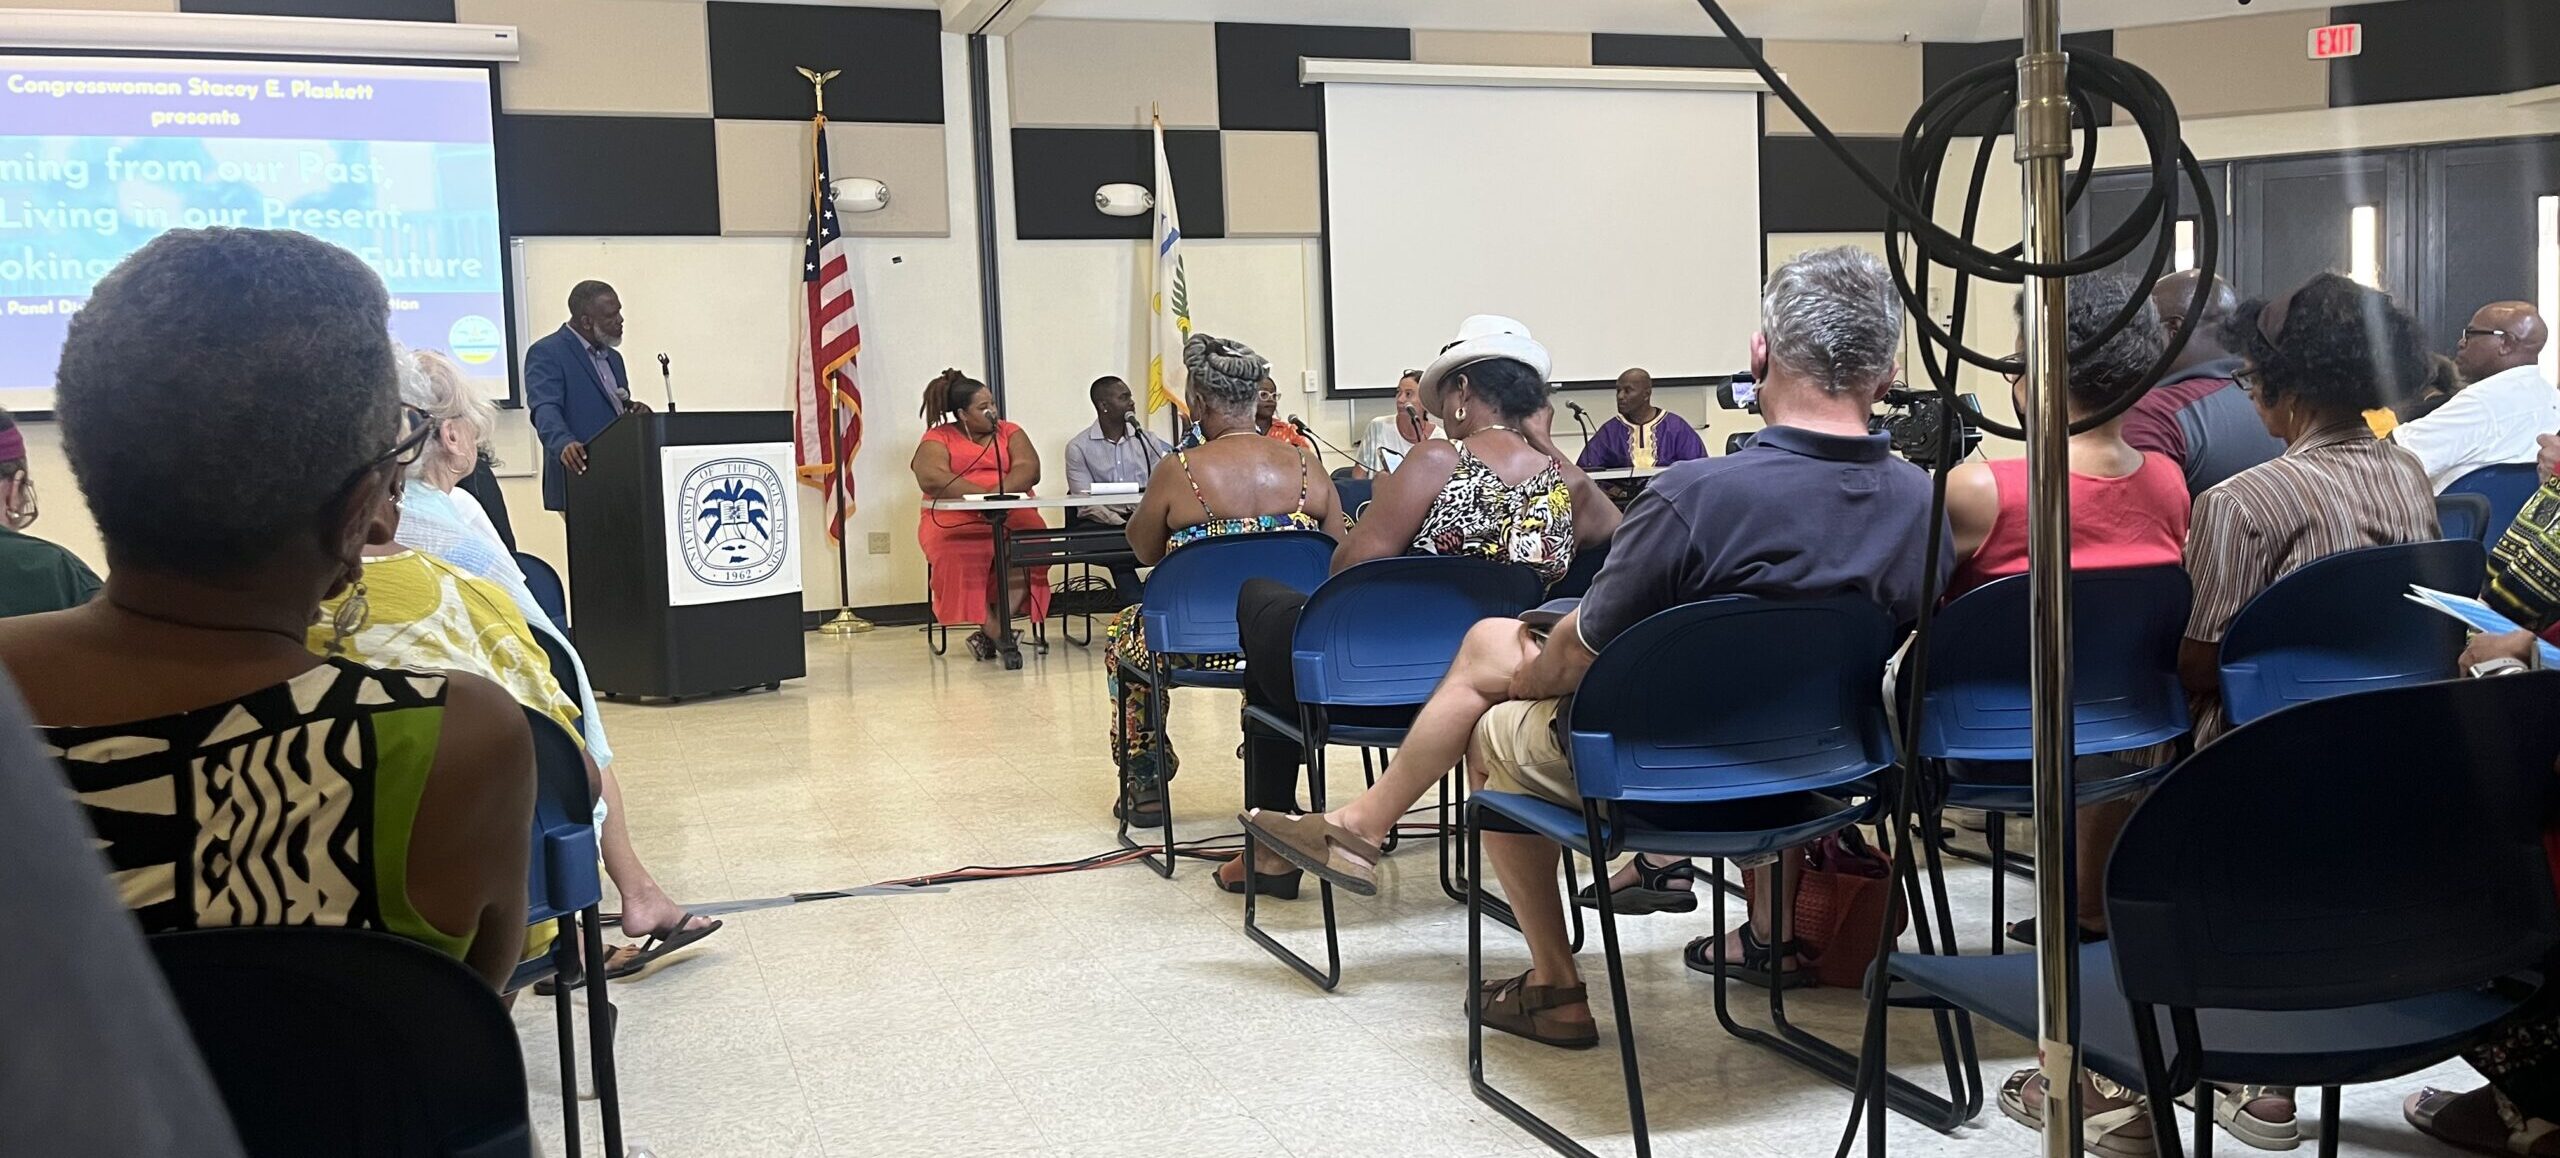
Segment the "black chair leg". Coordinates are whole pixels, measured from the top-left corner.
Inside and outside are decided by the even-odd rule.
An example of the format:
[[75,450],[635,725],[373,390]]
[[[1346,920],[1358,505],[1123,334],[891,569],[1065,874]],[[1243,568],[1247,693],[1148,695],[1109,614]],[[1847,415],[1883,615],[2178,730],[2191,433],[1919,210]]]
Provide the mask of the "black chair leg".
[[[2143,1084],[2159,1158],[2182,1158],[2175,1099],[2152,1006],[2133,1002],[2130,1007],[2138,1054],[2144,1070]],[[2215,1093],[2213,1086],[2199,1082],[2194,1090],[2197,1109],[2196,1142],[2198,1158],[2209,1158]],[[2047,1106],[2055,1104],[2049,1091]]]
[[2199,1083],[2195,1091],[2200,1108],[2195,1113],[2195,1158],[2212,1158],[2217,1127],[2215,1111],[2220,1092],[2209,1084]]
[[[1244,927],[1248,938],[1324,991],[1332,991],[1338,984],[1342,975],[1338,927],[1333,886],[1319,875],[1317,879],[1328,964],[1321,972],[1294,951],[1281,944],[1258,924],[1257,892],[1250,887],[1257,842],[1250,827],[1244,831],[1244,865],[1248,882],[1244,908]],[[1303,741],[1307,769],[1310,814],[1320,814],[1325,810],[1324,747],[1311,739]]]
[[1462,904],[1469,904],[1469,895],[1464,886],[1468,842],[1461,838],[1461,827],[1465,822],[1465,770],[1463,759],[1450,775],[1441,778],[1434,818],[1443,830],[1439,853],[1440,884],[1445,894],[1452,900]]
[[[1467,804],[1458,815],[1464,838],[1465,897],[1468,908],[1466,1011],[1470,1087],[1480,1100],[1557,1152],[1573,1158],[1598,1158],[1593,1152],[1573,1141],[1567,1134],[1496,1089],[1485,1078],[1480,994],[1483,987],[1482,938],[1487,897],[1483,889],[1480,814],[1474,804]],[[1649,1156],[1649,1145],[1640,1123],[1635,1134],[1639,1156]],[[1629,1032],[1622,1009],[1619,1029],[1622,1034]],[[1618,988],[1616,1000],[1623,1006],[1623,988]],[[1632,1044],[1628,1045],[1628,1064],[1632,1067]],[[1632,1088],[1634,1070],[1627,1071]],[[1640,1105],[1634,1112],[1641,1123]]]
[[2319,1146],[2320,1158],[2336,1158],[2340,1144],[2339,1125],[2341,1090],[2339,1086],[2324,1086],[2321,1092],[2321,1135]]
[[2008,860],[2005,848],[2005,815],[1986,812],[1986,841],[1993,870],[1990,887],[1990,910],[1989,953],[1999,955],[2005,954],[2006,932],[2005,885],[2007,874],[2004,870]]
[[578,1109],[577,1054],[572,986],[561,982],[567,973],[566,964],[573,959],[572,947],[579,944],[575,923],[564,916],[558,920],[553,954],[555,963],[554,996],[560,1070],[561,1097],[564,1120],[564,1153],[574,1155],[581,1153],[581,1116]]
[[[1124,730],[1122,760],[1119,776],[1117,839],[1122,848],[1133,850],[1150,848],[1135,841],[1127,817],[1133,802],[1133,782],[1127,765],[1125,748],[1126,736]],[[1168,791],[1166,795],[1164,822],[1164,837],[1161,860],[1152,850],[1140,858],[1151,869],[1166,879],[1171,879],[1173,872],[1172,810]],[[1165,693],[1161,679],[1147,679],[1149,701],[1155,708],[1155,738],[1149,741],[1150,750],[1169,749],[1169,745],[1159,745],[1165,733],[1162,715]],[[1133,677],[1132,670],[1124,666],[1121,670],[1124,683]],[[1116,700],[1111,708],[1115,713],[1122,710]]]
[[[1650,1158],[1651,1153],[1630,1004],[1622,960],[1612,891],[1605,887],[1605,876],[1600,888],[1595,889],[1606,966],[1618,1038],[1634,1151],[1638,1158]],[[1598,814],[1585,802],[1586,838],[1597,865],[1603,849]],[[1565,903],[1568,909],[1576,908],[1568,892]],[[1566,864],[1570,872],[1570,853],[1566,852]]]
[[599,1101],[602,1130],[608,1158],[619,1158],[624,1152],[614,1048],[615,1012],[607,994],[606,957],[598,907],[590,907],[581,913],[578,923],[584,930],[584,946],[589,967],[585,970],[589,1019],[590,1059]]
[[[1769,995],[1772,1032],[1741,1025],[1731,1015],[1727,977],[1720,972],[1711,976],[1713,1007],[1718,1023],[1733,1037],[1764,1047],[1854,1093],[1860,1091],[1859,1059],[1855,1054],[1791,1024],[1785,1014],[1783,991],[1772,984]],[[1951,1085],[1950,1097],[1942,1097],[1889,1072],[1882,1075],[1886,1102],[1895,1112],[1941,1133],[1951,1132],[1974,1115],[1951,1099],[1968,1095]],[[1976,1067],[1970,1046],[1969,1015],[1958,1012],[1935,1019],[1941,1052],[1951,1075]],[[1721,936],[1726,927],[1726,890],[1717,887],[1713,899],[1714,935]],[[1783,944],[1786,936],[1787,904],[1774,905],[1772,944]],[[1719,879],[1725,873],[1722,859],[1710,862]]]

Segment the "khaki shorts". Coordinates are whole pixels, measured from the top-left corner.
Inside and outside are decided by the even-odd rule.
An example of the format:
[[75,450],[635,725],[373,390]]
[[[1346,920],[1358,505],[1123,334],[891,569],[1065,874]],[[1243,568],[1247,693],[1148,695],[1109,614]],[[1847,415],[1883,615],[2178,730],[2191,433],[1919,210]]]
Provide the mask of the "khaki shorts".
[[1487,790],[1535,796],[1572,809],[1582,806],[1578,786],[1556,726],[1563,698],[1529,701],[1508,701],[1496,705],[1481,718],[1474,731],[1475,750],[1481,757]]

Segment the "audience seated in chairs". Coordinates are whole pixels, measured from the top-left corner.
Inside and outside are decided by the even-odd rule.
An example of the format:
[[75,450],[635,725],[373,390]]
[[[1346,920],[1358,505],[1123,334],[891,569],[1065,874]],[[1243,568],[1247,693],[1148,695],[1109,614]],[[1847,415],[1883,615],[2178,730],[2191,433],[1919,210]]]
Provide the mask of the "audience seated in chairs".
[[37,521],[39,510],[36,486],[29,472],[25,438],[12,415],[0,409],[0,618],[66,609],[86,603],[96,595],[102,584],[92,570],[72,552],[52,542],[24,532]]
[[[1331,568],[1336,573],[1365,561],[1407,554],[1487,558],[1532,567],[1547,586],[1564,576],[1579,542],[1604,541],[1617,527],[1621,513],[1589,478],[1556,449],[1549,434],[1548,353],[1518,321],[1481,315],[1466,320],[1459,335],[1420,378],[1430,413],[1443,421],[1449,437],[1414,444],[1397,469],[1379,476],[1369,510],[1337,547]],[[1249,580],[1240,594],[1238,621],[1248,680],[1246,702],[1291,712],[1297,701],[1290,656],[1296,622],[1309,594],[1268,579]],[[1298,810],[1298,770],[1304,755],[1296,741],[1250,728],[1246,729],[1246,807],[1285,814]],[[1265,849],[1263,862],[1253,867],[1254,887],[1294,897],[1300,874],[1276,853]],[[1240,858],[1220,867],[1219,885],[1231,893],[1245,890],[1245,867]]]
[[148,932],[262,923],[369,928],[404,936],[466,962],[495,989],[511,974],[523,943],[534,762],[524,714],[504,690],[477,676],[375,668],[313,654],[304,643],[318,605],[356,582],[364,548],[392,542],[389,497],[429,430],[401,422],[387,292],[356,255],[296,232],[216,229],[170,231],[144,245],[103,279],[68,331],[56,384],[65,448],[113,564],[102,598],[76,609],[0,622],[0,652],[86,812],[124,901]]
[[[1021,427],[1000,417],[990,388],[952,368],[927,385],[919,413],[930,425],[910,463],[925,501],[992,493],[1032,494],[1043,473],[1036,448]],[[976,661],[994,660],[1006,625],[989,613],[994,561],[993,530],[975,513],[941,512],[926,508],[920,512],[918,538],[928,563],[934,621],[943,624],[979,623],[967,643]],[[1011,615],[1027,614],[1035,621],[1046,618],[1050,594],[1046,568],[1027,572],[1014,587]],[[1047,528],[1038,511],[1025,508],[1010,512],[1007,525],[1019,531]]]
[[[473,598],[437,605],[444,617],[487,595],[481,585],[495,588],[515,614],[493,609],[478,617],[478,648],[459,635],[438,647],[434,658],[409,655],[402,650],[430,628],[415,622],[385,634],[390,608],[377,601],[368,611],[376,621],[357,636],[387,640],[384,650],[356,657],[360,660],[463,670],[492,676],[528,706],[560,720],[563,693],[605,807],[599,837],[603,860],[621,898],[620,928],[642,943],[617,946],[607,962],[608,977],[624,978],[719,929],[721,922],[691,914],[670,899],[635,852],[601,715],[575,649],[538,604],[512,554],[457,484],[476,464],[494,424],[494,411],[442,354],[423,350],[402,361],[401,396],[433,429],[400,496],[395,542],[426,557],[398,565],[389,561],[392,549],[368,555],[366,578],[397,568],[387,579],[402,591],[434,572],[434,587]],[[526,674],[499,678],[492,672],[518,669],[528,645],[551,682],[548,690]],[[544,634],[573,667],[569,672],[551,671],[540,644],[524,632]]]
[[[1629,511],[1591,592],[1543,638],[1515,620],[1488,620],[1470,633],[1441,688],[1426,705],[1375,789],[1321,817],[1250,811],[1241,820],[1296,864],[1358,894],[1373,894],[1380,844],[1397,818],[1464,755],[1479,787],[1531,794],[1579,808],[1573,772],[1552,724],[1599,648],[1653,612],[1715,595],[1804,596],[1856,594],[1871,598],[1905,624],[1918,618],[1923,585],[1931,487],[1923,471],[1889,456],[1885,436],[1867,433],[1870,410],[1892,381],[1905,318],[1887,267],[1871,254],[1845,247],[1802,254],[1771,274],[1750,353],[1770,426],[1747,451],[1667,470]],[[1487,1025],[1548,1044],[1581,1049],[1599,1040],[1569,942],[1555,879],[1558,847],[1536,836],[1486,832],[1484,847],[1531,947],[1532,969],[1475,995]],[[1690,954],[1706,969],[1769,972],[1772,949],[1750,927],[1722,940],[1703,938]],[[1772,888],[1762,888],[1750,924],[1765,931]]]
[[[2190,499],[2179,461],[2165,454],[2135,449],[2124,437],[2131,411],[2069,438],[2071,558],[2075,571],[2180,565],[2189,523]],[[2028,568],[2028,483],[2024,457],[1959,464],[1948,479],[1947,508],[1959,562],[1947,592],[1950,600],[2000,577],[2025,573]],[[2140,386],[2165,347],[2154,299],[2102,348],[2071,363],[2067,406],[2073,424],[2104,410]],[[2078,809],[2082,936],[2103,938],[2103,868],[2114,837],[2135,803],[2129,799]],[[2069,343],[2076,349],[2101,334],[2131,298],[2136,284],[2123,275],[2093,274],[2072,279],[2066,288]],[[2146,767],[2163,762],[2170,752],[2118,755]],[[2033,919],[2010,926],[2010,938],[2032,944]],[[2012,379],[2018,413],[2026,410],[2023,380]]]
[[[1243,343],[1196,332],[1185,345],[1189,405],[1201,435],[1201,443],[1158,462],[1126,532],[1138,562],[1152,567],[1174,551],[1202,539],[1288,530],[1338,531],[1342,523],[1336,493],[1307,449],[1261,436],[1254,415],[1268,363]],[[1151,740],[1164,721],[1151,718],[1147,690],[1120,677],[1121,665],[1144,666],[1147,653],[1141,625],[1142,605],[1127,607],[1110,627],[1105,663],[1113,703],[1110,742],[1114,765],[1127,785],[1125,819],[1133,827],[1161,827],[1168,807],[1165,785],[1180,766],[1169,741],[1161,745],[1166,766],[1154,767]],[[1232,669],[1239,656],[1173,656],[1177,664]]]

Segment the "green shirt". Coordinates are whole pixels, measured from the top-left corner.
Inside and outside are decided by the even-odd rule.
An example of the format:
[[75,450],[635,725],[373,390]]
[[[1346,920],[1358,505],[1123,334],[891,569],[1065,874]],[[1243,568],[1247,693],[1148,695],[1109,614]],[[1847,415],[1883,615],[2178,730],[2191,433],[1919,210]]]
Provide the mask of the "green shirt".
[[0,618],[62,610],[85,604],[101,589],[101,580],[77,556],[55,543],[0,526]]

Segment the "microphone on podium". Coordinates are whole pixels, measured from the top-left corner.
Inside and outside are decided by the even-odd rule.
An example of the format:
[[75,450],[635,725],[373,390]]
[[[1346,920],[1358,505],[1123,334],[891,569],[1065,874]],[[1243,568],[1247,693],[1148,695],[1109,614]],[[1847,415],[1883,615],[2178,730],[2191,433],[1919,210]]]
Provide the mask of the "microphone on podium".
[[656,356],[662,370],[662,383],[668,413],[676,413],[677,407],[672,391],[672,382],[669,355],[661,351]]

